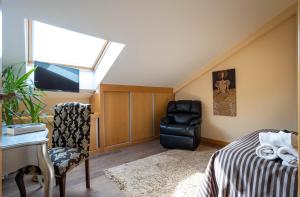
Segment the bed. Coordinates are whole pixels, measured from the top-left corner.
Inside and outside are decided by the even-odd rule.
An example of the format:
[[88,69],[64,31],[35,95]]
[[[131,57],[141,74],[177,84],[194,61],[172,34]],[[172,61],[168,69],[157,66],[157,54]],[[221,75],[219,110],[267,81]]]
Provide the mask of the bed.
[[204,178],[200,181],[203,181],[202,188],[199,189],[199,196],[245,196],[256,196],[254,197],[267,196],[290,197],[294,196],[297,197],[298,173],[298,168],[283,166],[280,159],[271,161],[262,159],[255,154],[255,150],[259,143],[258,136],[259,132],[278,132],[278,130],[265,129],[263,130],[257,131],[229,144],[229,145],[218,151],[213,154],[208,164]]

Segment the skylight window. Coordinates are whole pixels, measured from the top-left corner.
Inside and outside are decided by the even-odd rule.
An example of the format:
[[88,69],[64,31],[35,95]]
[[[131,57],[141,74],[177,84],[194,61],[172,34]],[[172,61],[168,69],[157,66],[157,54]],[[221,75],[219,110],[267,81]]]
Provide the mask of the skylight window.
[[103,57],[99,63],[95,70],[95,83],[98,84],[102,81],[109,70],[121,52],[125,46],[124,44],[113,42],[111,42],[108,46],[104,56]]
[[75,67],[89,69],[93,69],[98,63],[100,58],[105,50],[104,50],[108,43],[106,40],[83,34],[61,28],[43,23],[36,21],[31,21],[32,25],[31,29],[32,37],[32,50],[30,54],[33,56],[28,58],[32,61],[38,61],[50,63],[67,65]]
[[110,41],[58,27],[29,19],[25,19],[25,30],[26,62],[28,63],[26,68],[29,69],[33,67],[35,61],[49,63],[54,66],[48,68],[50,71],[54,71],[72,79],[73,75],[61,72],[60,67],[55,67],[55,64],[59,64],[68,67],[74,67],[78,69],[80,73],[79,78],[80,89],[95,89],[102,81],[118,57],[125,46],[125,44]]

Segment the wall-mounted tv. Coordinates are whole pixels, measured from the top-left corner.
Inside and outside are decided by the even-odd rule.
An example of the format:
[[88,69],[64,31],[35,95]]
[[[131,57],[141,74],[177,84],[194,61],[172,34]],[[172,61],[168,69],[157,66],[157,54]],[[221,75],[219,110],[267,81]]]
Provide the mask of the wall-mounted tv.
[[34,64],[36,67],[36,69],[34,73],[34,81],[36,88],[43,90],[52,91],[78,92],[79,92],[79,70],[77,69],[67,67],[60,65],[47,63],[36,61],[35,60]]

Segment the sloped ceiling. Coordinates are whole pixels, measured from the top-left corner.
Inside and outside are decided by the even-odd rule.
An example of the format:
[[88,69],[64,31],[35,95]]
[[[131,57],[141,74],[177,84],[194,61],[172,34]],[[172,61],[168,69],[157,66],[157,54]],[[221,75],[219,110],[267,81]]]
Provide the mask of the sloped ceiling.
[[228,0],[224,1],[216,0],[150,0],[146,1],[136,0],[89,0],[85,1],[79,0],[3,0],[3,58],[4,64],[16,63],[25,59],[24,32],[24,18],[29,18],[79,32],[122,43],[126,45],[123,51],[109,71],[102,83],[172,87],[215,57],[244,39],[258,28],[292,4],[297,0]]

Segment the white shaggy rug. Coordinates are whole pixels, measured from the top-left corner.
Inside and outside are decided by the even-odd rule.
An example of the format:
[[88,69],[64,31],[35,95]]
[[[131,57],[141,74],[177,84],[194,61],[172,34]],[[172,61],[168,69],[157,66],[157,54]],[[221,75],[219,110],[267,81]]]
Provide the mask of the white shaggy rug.
[[210,157],[214,151],[207,151],[203,152],[179,150],[171,150],[142,159],[138,160],[105,170],[106,176],[118,184],[121,190],[125,192],[126,195],[131,197],[142,196],[152,197],[156,196],[177,197],[183,197],[196,196],[201,181],[199,181],[203,175]]

